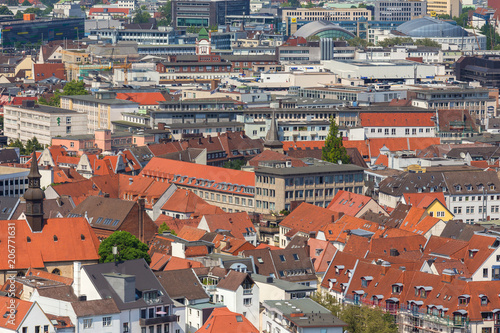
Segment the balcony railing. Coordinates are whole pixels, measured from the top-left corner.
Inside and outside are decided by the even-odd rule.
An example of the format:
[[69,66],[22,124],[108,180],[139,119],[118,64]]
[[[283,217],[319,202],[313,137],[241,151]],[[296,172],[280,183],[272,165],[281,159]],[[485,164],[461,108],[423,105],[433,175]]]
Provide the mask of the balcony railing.
[[252,293],[252,289],[243,289],[243,295],[251,295]]
[[158,324],[168,323],[177,321],[177,316],[175,315],[168,315],[164,316],[146,319],[142,318],[140,320],[140,325],[142,326],[146,326]]

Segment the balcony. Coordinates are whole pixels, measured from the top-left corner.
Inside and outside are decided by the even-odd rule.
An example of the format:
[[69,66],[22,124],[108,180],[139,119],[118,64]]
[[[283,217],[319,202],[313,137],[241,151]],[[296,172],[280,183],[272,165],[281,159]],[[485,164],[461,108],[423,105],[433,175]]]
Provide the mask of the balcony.
[[158,324],[168,323],[177,321],[177,316],[175,315],[166,315],[168,316],[163,316],[159,317],[146,319],[142,318],[140,320],[140,326],[146,326]]
[[248,289],[243,289],[243,295],[252,295],[252,289],[250,288]]

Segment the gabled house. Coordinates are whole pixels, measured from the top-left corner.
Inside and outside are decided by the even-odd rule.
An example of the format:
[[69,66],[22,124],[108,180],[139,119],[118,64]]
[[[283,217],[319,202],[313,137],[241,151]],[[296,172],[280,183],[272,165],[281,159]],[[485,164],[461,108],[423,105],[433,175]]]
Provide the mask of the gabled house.
[[204,215],[201,219],[198,228],[209,232],[222,231],[230,231],[235,238],[243,239],[254,245],[257,245],[257,235],[253,224],[246,212],[240,212],[238,213],[216,214]]
[[447,222],[455,217],[452,212],[448,210],[443,192],[434,192],[432,193],[404,193],[401,202],[404,204],[414,206],[418,208],[422,208],[426,210],[427,215],[434,217],[440,218],[442,221]]
[[185,308],[175,308],[172,300],[147,264],[144,259],[138,259],[122,262],[83,266],[77,279],[78,283],[75,289],[77,296],[85,296],[88,301],[112,299],[120,311],[120,322],[124,331],[154,331],[160,326],[164,331],[173,332],[179,327],[177,311],[183,312]]
[[259,288],[248,273],[244,273],[233,270],[229,270],[226,276],[221,279],[217,285],[213,297],[213,302],[225,305],[231,311],[242,314],[245,317],[255,326],[259,326]]
[[196,333],[224,333],[237,332],[254,333],[258,333],[259,331],[250,321],[240,314],[232,311],[225,307],[214,309],[211,315],[205,323]]
[[307,286],[297,283],[279,279],[274,279],[273,277],[256,274],[252,274],[252,278],[259,288],[260,296],[260,301],[261,303],[267,300],[280,299],[280,300],[301,299],[310,297],[317,291],[316,287]]
[[364,214],[369,211],[386,216],[388,216],[387,212],[372,198],[360,194],[356,194],[351,192],[340,190],[335,196],[330,203],[327,208],[332,211],[337,212],[356,217],[360,217]]
[[5,296],[0,296],[0,313],[2,313],[2,317],[0,317],[0,327],[2,332],[41,332],[56,333],[55,329],[52,323],[36,302],[31,302]]
[[317,279],[315,274],[314,267],[309,256],[308,251],[304,248],[292,248],[273,250],[266,248],[264,249],[243,251],[243,255],[246,257],[253,257],[256,268],[256,273],[266,276],[270,276],[277,279],[282,279],[291,282],[300,283],[307,286],[317,286]]

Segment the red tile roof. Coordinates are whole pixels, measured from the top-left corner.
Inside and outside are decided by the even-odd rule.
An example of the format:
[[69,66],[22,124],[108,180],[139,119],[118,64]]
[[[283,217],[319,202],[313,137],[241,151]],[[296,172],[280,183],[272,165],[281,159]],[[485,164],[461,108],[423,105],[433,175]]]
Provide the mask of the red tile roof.
[[266,150],[254,157],[248,162],[248,164],[255,167],[259,166],[259,162],[264,161],[290,161],[293,168],[294,167],[304,167],[308,165],[301,160],[296,158],[295,158],[270,150]]
[[130,9],[128,8],[91,8],[89,12],[89,15],[100,13],[121,13],[125,15],[127,15],[130,13]]
[[316,233],[319,230],[339,217],[338,213],[326,208],[322,208],[308,203],[302,203],[289,214],[280,224],[280,226],[285,227],[302,232],[308,235],[312,232]]
[[141,92],[137,93],[117,93],[116,98],[122,100],[132,101],[140,104],[141,105],[158,105],[158,102],[162,102],[166,101],[166,100],[162,93],[158,92]]
[[329,204],[327,208],[328,209],[335,212],[341,212],[347,215],[356,216],[367,203],[373,200],[372,198],[363,195],[345,191],[340,190],[334,197]]
[[420,208],[426,209],[434,200],[438,200],[440,203],[446,207],[446,203],[445,198],[443,192],[434,192],[432,193],[404,193],[403,196],[406,204]]
[[177,189],[174,193],[165,203],[161,208],[162,210],[167,211],[180,213],[187,214],[191,214],[194,216],[200,216],[206,214],[220,214],[225,212],[218,207],[209,204],[204,200],[197,195],[192,192],[188,190],[181,189]]
[[213,232],[217,230],[226,230],[230,231],[233,236],[237,238],[244,239],[244,234],[248,234],[247,230],[252,230],[254,233],[255,231],[253,224],[250,218],[246,212],[240,212],[236,213],[216,214],[208,215],[204,215],[201,220],[200,227],[206,222],[207,225],[210,232]]
[[382,113],[360,113],[360,121],[362,127],[434,127],[435,123],[430,119],[435,115],[430,112],[392,113],[388,112]]
[[232,312],[225,307],[213,309],[212,313],[208,319],[201,328],[196,331],[196,333],[232,333],[236,332],[255,333],[259,332],[246,317],[238,313]]
[[[0,327],[6,330],[11,330],[16,332],[20,331],[19,326],[24,323],[24,320],[34,304],[34,303],[22,300],[16,298],[12,298],[5,296],[0,296],[0,312],[2,315],[0,318]],[[15,320],[9,316],[5,316],[3,315],[10,312],[10,307],[12,302],[16,311],[14,315]]]
[[53,77],[53,76],[62,80],[66,80],[65,64],[61,63],[42,63],[40,64],[33,64],[33,77],[35,82],[39,81]]
[[206,231],[195,227],[187,226],[186,224],[180,231],[177,235],[180,238],[190,241],[196,241],[201,239],[206,233]]
[[[195,187],[196,179],[211,180],[218,184],[224,183],[227,184],[247,186],[255,186],[255,177],[254,172],[243,171],[191,163],[165,159],[154,157],[143,169],[140,175],[159,179],[164,179],[182,185],[192,186]],[[235,192],[234,187],[229,186],[227,192]],[[175,176],[186,176],[185,179],[181,177],[174,181]],[[237,193],[244,195],[242,187]],[[203,187],[200,183],[199,187]],[[221,192],[225,190],[220,189]]]
[[0,252],[7,253],[8,239],[8,229],[9,225],[15,224],[16,234],[16,260],[14,268],[9,266],[7,261],[0,262],[0,270],[38,268],[44,268],[46,262],[89,261],[97,261],[99,258],[98,252],[99,242],[95,234],[90,225],[85,218],[57,218],[46,220],[42,232],[33,233],[25,220],[20,220],[0,221]]
[[73,279],[55,274],[50,273],[45,271],[36,269],[35,268],[31,268],[26,272],[26,276],[29,278],[31,276],[35,276],[49,280],[50,280],[63,283],[66,285],[72,285],[73,283]]
[[204,267],[204,265],[200,262],[192,260],[175,257],[172,256],[168,261],[164,269],[163,270],[165,271],[182,269],[195,268]]

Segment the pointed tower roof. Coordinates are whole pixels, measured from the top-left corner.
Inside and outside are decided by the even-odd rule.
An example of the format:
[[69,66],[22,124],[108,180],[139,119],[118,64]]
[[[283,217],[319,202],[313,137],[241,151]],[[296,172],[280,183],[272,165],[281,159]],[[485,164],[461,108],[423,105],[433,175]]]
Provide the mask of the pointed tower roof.
[[202,39],[209,40],[209,35],[206,29],[204,27],[199,31],[198,36],[198,40],[204,40]]
[[266,137],[264,143],[264,147],[273,148],[283,148],[283,144],[279,139],[278,131],[276,123],[275,114],[274,110],[272,114],[272,115],[270,128],[266,135]]
[[41,174],[39,172],[37,161],[36,152],[34,151],[33,150],[31,162],[30,171],[27,177],[30,178],[41,178]]

